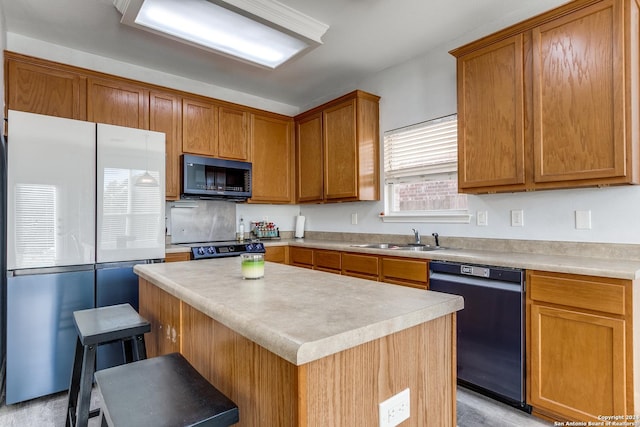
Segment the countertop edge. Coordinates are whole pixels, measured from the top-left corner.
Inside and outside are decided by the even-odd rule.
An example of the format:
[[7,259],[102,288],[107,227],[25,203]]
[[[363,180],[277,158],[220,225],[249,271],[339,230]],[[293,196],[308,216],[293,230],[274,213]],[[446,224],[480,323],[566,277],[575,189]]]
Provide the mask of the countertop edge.
[[239,315],[233,310],[226,309],[224,305],[213,303],[198,294],[160,274],[155,274],[149,271],[146,265],[136,265],[133,270],[139,276],[218,322],[293,364],[299,366],[409,328],[455,312],[462,309],[464,305],[463,298],[455,295],[448,295],[441,301],[407,314],[327,337],[323,339],[304,343],[298,342],[263,326],[260,322],[248,320]]

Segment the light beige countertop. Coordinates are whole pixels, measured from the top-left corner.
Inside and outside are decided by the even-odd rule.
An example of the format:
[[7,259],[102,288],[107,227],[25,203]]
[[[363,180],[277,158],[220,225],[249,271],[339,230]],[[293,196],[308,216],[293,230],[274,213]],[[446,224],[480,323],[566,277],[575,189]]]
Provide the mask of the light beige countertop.
[[[588,275],[632,280],[640,279],[640,260],[627,258],[625,252],[628,245],[582,244],[555,242],[535,242],[531,252],[527,252],[528,246],[517,241],[486,240],[484,248],[458,248],[453,246],[433,251],[419,252],[389,249],[378,249],[355,247],[351,245],[363,243],[374,243],[370,240],[351,241],[314,239],[285,239],[273,241],[264,241],[265,247],[285,245],[380,255],[387,255],[411,258],[448,261],[526,269],[532,269],[553,272]],[[168,245],[166,252],[188,252],[189,248],[184,246]],[[633,256],[638,256],[634,244],[632,248]],[[550,248],[546,254],[546,244]],[[393,242],[393,238],[388,239]]]
[[463,298],[458,296],[427,291],[267,262],[264,279],[246,280],[241,279],[240,261],[238,257],[194,261],[136,265],[134,271],[140,276],[212,318],[295,365],[301,365],[391,334],[454,312],[463,308]]

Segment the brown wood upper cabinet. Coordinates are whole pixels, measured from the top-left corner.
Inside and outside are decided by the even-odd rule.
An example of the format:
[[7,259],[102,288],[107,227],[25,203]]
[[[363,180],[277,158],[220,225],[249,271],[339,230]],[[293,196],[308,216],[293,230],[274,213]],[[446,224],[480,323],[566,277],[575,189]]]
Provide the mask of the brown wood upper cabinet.
[[631,0],[577,0],[450,52],[457,57],[459,141],[459,186],[461,191],[471,193],[531,190],[640,183],[639,89],[640,55],[638,42],[640,28],[637,24],[638,4]]
[[182,151],[186,153],[246,161],[249,157],[248,130],[248,112],[243,110],[215,104],[205,99],[199,99],[183,98],[183,130]]
[[379,138],[378,107],[379,97],[360,91],[355,91],[340,98],[315,108],[296,117],[296,151],[297,197],[298,202],[320,202],[370,200],[379,200]]
[[166,167],[165,172],[166,178],[166,199],[177,200],[180,196],[180,161],[182,134],[182,121],[181,98],[178,94],[151,91],[150,96],[150,130],[157,131],[165,133],[166,151]]
[[87,117],[88,121],[140,129],[149,129],[149,90],[140,86],[123,81],[88,77],[87,82]]
[[249,134],[248,130],[249,122],[249,113],[244,110],[233,108],[220,106],[218,109],[218,157],[230,159],[245,160],[249,160]]
[[251,114],[251,157],[253,165],[252,178],[252,196],[249,202],[266,203],[294,203],[294,169],[293,120],[289,118],[279,117],[257,114]]
[[217,107],[211,103],[201,100],[183,98],[182,103],[182,126],[183,130],[182,141],[182,152],[201,155],[217,156],[217,118]]
[[34,59],[22,55],[5,52],[6,70],[6,97],[8,109],[79,120],[86,120],[86,77],[62,67],[52,67],[35,63]]

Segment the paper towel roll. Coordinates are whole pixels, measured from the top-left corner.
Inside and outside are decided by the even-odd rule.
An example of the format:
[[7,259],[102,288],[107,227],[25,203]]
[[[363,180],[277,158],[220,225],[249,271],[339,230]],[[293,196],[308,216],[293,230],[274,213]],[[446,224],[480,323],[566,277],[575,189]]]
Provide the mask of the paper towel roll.
[[294,233],[295,238],[303,238],[304,236],[304,229],[305,217],[303,216],[298,216],[297,215],[296,220],[295,235]]

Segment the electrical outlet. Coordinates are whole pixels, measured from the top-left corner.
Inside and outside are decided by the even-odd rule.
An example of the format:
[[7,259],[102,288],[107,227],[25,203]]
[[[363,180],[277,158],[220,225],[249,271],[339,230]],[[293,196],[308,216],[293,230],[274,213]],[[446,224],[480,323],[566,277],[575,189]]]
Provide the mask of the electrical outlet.
[[511,210],[511,226],[514,227],[523,227],[524,223],[523,210]]
[[575,211],[575,229],[591,229],[592,225],[591,224],[591,210],[585,211]]
[[478,226],[487,226],[488,224],[488,211],[477,211],[477,215],[476,217]]
[[352,225],[356,225],[358,222],[358,214],[356,213],[352,213],[351,216],[351,223]]
[[410,390],[408,388],[379,404],[379,427],[392,427],[396,426],[410,417]]

